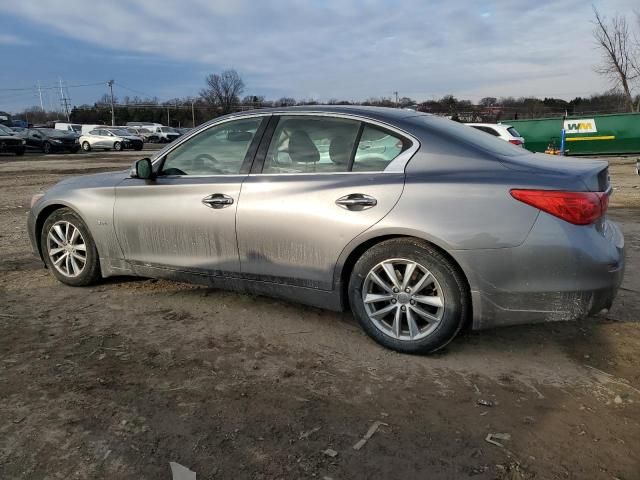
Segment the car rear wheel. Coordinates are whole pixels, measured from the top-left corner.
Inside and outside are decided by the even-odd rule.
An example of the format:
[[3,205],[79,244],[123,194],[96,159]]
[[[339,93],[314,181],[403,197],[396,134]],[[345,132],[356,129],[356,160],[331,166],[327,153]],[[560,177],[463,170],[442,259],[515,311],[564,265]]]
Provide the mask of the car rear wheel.
[[44,154],[48,154],[51,153],[51,144],[48,142],[44,142],[42,149]]
[[349,283],[349,299],[352,311],[366,333],[383,346],[404,353],[431,353],[446,346],[460,331],[468,314],[470,302],[464,277],[446,256],[430,245],[417,239],[393,239],[379,243],[363,254],[354,267]]
[[92,237],[87,227],[78,215],[70,209],[64,208],[54,211],[46,220],[43,227],[40,240],[44,259],[48,267],[60,282],[74,286],[85,286],[96,282],[100,277],[100,270],[98,260],[98,254]]
[[113,149],[116,151],[121,151],[122,149],[122,143],[120,142],[115,142],[113,145]]
[[16,156],[23,156],[25,153],[25,149],[23,148],[16,150]]
[[91,151],[91,146],[89,142],[85,141],[82,143],[82,147],[83,151],[87,152]]

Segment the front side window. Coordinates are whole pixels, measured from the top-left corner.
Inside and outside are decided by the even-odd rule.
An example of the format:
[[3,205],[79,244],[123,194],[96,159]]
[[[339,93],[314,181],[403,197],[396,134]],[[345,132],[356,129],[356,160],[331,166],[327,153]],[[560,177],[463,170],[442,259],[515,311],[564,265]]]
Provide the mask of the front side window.
[[352,171],[362,171],[377,172],[384,171],[387,166],[405,149],[403,140],[399,137],[386,131],[370,125],[366,125],[363,130],[354,159],[353,167]]
[[260,117],[227,122],[207,129],[186,141],[167,154],[161,171],[161,175],[230,175],[239,174],[250,146],[263,119]]
[[264,163],[263,173],[307,173],[344,172],[348,171],[350,160],[360,127],[360,122],[352,120],[328,117],[298,116],[281,116],[272,138]]

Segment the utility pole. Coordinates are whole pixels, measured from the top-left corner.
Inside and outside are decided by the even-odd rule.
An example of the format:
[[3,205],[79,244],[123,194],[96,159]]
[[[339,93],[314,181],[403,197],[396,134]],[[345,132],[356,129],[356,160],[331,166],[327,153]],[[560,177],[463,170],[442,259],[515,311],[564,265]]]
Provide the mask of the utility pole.
[[44,114],[45,112],[45,110],[43,102],[42,91],[40,84],[40,82],[38,79],[37,85],[39,96],[41,108],[43,112]]
[[192,116],[193,128],[195,128],[195,119],[194,102],[193,98],[191,102]]
[[113,88],[114,80],[109,80],[106,84],[110,87],[111,99],[111,122],[112,126],[115,126],[115,116],[114,103],[114,99]]
[[167,126],[170,126],[170,114],[169,105],[167,105]]
[[398,91],[394,91],[395,99],[396,109],[399,105],[398,94]]
[[65,95],[63,88],[62,81],[61,77],[59,77],[59,83],[61,98],[61,105],[64,109],[67,118],[67,122],[71,121],[70,120],[69,109],[68,101]]

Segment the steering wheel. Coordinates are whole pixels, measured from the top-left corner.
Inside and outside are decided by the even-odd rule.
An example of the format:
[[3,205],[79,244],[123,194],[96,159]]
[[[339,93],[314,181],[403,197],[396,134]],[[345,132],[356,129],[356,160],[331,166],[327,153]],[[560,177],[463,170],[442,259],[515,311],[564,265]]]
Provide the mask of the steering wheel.
[[163,175],[185,175],[194,174],[194,172],[200,172],[205,171],[215,173],[225,173],[219,169],[217,159],[212,155],[205,153],[201,153],[192,159],[188,166],[188,170],[192,173],[188,173],[178,168],[172,167],[162,171]]
[[215,173],[224,173],[219,168],[219,164],[216,158],[209,154],[205,153],[201,153],[194,158],[191,162],[191,168],[195,171],[211,171]]

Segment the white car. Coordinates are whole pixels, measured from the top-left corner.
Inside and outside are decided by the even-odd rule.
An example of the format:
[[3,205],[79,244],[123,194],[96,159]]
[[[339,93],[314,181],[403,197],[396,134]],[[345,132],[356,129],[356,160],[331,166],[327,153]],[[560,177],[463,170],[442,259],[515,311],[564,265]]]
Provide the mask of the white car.
[[515,145],[524,147],[525,140],[515,128],[509,125],[503,124],[479,123],[466,123],[466,125],[490,134]]
[[175,129],[171,127],[163,126],[146,126],[144,127],[159,137],[161,143],[169,143],[181,136],[180,132]]
[[127,130],[110,128],[97,128],[81,136],[79,140],[82,149],[88,152],[95,148],[99,149],[120,151],[126,149],[142,150],[143,146],[143,141],[141,137],[132,135]]

